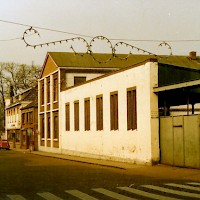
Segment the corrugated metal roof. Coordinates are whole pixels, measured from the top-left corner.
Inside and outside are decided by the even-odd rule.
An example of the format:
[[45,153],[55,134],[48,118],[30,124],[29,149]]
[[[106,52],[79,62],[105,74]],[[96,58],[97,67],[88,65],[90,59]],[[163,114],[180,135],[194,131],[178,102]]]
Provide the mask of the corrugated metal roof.
[[[200,59],[199,55],[195,60],[193,60],[188,56],[177,56],[179,55],[173,56],[164,56],[156,57],[152,55],[147,55],[133,54],[129,56],[127,60],[122,60],[118,58],[114,58],[109,61],[110,62],[104,63],[99,63],[93,59],[93,57],[88,54],[83,54],[83,56],[78,55],[78,54],[67,52],[49,52],[49,54],[52,58],[58,67],[71,67],[92,68],[121,68],[133,65],[144,61],[150,58],[157,58],[159,63],[167,64],[172,65],[189,68],[200,69]],[[105,61],[111,56],[113,55],[109,54],[102,54],[96,53],[98,54],[94,54],[95,58],[100,61]],[[125,57],[127,56],[122,54],[118,56]]]

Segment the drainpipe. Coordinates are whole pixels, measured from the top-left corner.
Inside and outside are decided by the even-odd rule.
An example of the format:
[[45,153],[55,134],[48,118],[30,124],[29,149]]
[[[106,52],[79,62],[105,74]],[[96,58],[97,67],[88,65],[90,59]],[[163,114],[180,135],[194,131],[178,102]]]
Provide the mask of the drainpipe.
[[194,114],[194,103],[192,103],[192,114]]
[[190,100],[189,95],[189,90],[187,90],[187,115],[189,115],[189,104]]

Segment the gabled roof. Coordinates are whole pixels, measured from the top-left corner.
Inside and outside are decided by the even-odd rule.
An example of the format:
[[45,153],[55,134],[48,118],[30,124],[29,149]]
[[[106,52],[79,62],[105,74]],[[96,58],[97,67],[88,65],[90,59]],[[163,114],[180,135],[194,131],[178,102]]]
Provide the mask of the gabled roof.
[[[8,106],[5,108],[9,108],[22,103],[23,102],[29,102],[36,101],[38,97],[38,86],[36,85],[35,87],[31,88],[28,89],[21,93],[19,94],[23,96],[22,97],[21,99],[17,99],[16,101],[12,103]],[[17,96],[19,96],[18,94]]]
[[[178,66],[193,68],[200,69],[200,58],[198,55],[195,60],[193,60],[188,56],[181,56],[177,55],[167,56],[158,56],[156,57],[152,55],[147,55],[133,54],[129,56],[126,60],[122,60],[118,58],[114,58],[109,61],[110,62],[104,63],[99,63],[93,59],[93,57],[88,54],[83,54],[83,56],[82,56],[78,54],[67,52],[48,52],[48,55],[54,60],[55,64],[59,67],[63,67],[92,68],[121,68],[136,64],[144,61],[150,58],[157,58],[159,63],[168,64]],[[108,59],[111,55],[112,54],[105,54],[95,53],[94,56],[97,60],[102,61],[104,61]],[[120,57],[125,57],[128,55],[124,54],[125,55],[121,54]]]
[[[86,53],[77,54],[70,52],[48,52],[45,59],[41,73],[40,78],[41,78],[45,69],[47,62],[51,63],[48,70],[47,71],[51,70],[55,71],[58,68],[64,68],[87,69],[107,69],[118,69],[134,65],[138,63],[144,62],[146,60],[152,58],[156,58],[158,61],[158,63],[166,64],[171,65],[182,67],[197,69],[200,69],[200,57],[196,55],[196,59],[191,59],[191,57],[189,56],[181,56],[177,55],[167,56],[159,56],[149,55],[133,54],[129,55],[127,59],[121,59],[117,57],[114,57],[109,61],[105,63],[102,61],[104,61],[108,60],[113,55],[111,54],[106,54],[96,53],[92,55],[99,61],[103,62],[101,63],[97,62],[92,56]],[[127,54],[119,54],[118,56],[122,58],[126,58]]]
[[[133,64],[138,63],[151,57],[153,56],[143,55],[132,55],[126,60],[122,60],[118,58],[114,58],[109,61],[105,63],[104,62],[100,63],[94,60],[94,59],[91,55],[87,54],[82,54],[82,57],[81,55],[67,52],[49,52],[49,54],[52,58],[58,67],[67,67],[86,68],[121,68],[132,65]],[[104,54],[96,53],[92,55],[99,61],[105,61],[109,59],[112,55],[110,54]],[[119,55],[122,57],[126,57],[128,55]]]
[[38,108],[38,102],[35,100],[33,101],[24,107],[20,109],[23,110],[31,108]]

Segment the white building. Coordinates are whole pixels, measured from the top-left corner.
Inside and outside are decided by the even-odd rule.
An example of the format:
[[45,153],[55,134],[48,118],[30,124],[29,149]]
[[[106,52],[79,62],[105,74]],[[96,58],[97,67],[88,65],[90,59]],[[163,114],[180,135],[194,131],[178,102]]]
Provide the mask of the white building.
[[60,138],[61,152],[63,153],[109,159],[141,163],[147,163],[158,162],[159,158],[158,114],[158,96],[153,92],[153,88],[158,85],[158,67],[157,62],[151,62],[149,61],[137,66],[132,66],[98,78],[76,87],[70,88],[60,94],[60,123]]
[[[162,159],[160,153],[160,135],[164,135],[166,128],[161,134],[159,124],[159,116],[164,115],[170,115],[170,107],[180,105],[187,105],[186,114],[190,115],[188,109],[190,106],[193,114],[195,114],[195,105],[200,102],[199,94],[200,72],[198,63],[199,57],[193,58],[186,56],[174,56],[156,59],[151,56],[139,55],[132,55],[126,60],[118,60],[115,58],[107,63],[97,63],[87,54],[82,57],[68,53],[51,53],[47,54],[39,82],[39,150],[65,154],[121,161],[134,163],[149,164],[157,163]],[[75,83],[75,77],[85,77],[77,86]],[[98,54],[99,58],[104,58],[104,55]]]

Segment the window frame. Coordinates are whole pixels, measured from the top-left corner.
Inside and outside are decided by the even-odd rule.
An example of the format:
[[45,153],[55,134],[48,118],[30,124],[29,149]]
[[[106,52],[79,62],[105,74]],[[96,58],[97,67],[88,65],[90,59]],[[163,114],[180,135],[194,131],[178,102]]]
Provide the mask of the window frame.
[[118,112],[118,91],[114,91],[116,92],[111,92],[110,95],[110,129],[115,131],[119,129],[119,125]]
[[65,106],[65,127],[66,131],[70,131],[70,103],[66,103]]
[[79,131],[80,127],[80,126],[79,122],[80,124],[79,120],[80,121],[79,119],[80,115],[79,117],[80,113],[79,108],[80,110],[79,105],[79,101],[74,101],[74,131]]
[[44,90],[44,78],[41,82],[41,90],[40,95],[41,99],[40,97],[41,101],[41,105],[44,105],[44,93],[45,95]]
[[45,119],[44,114],[41,114],[40,119],[40,131],[41,139],[44,139],[45,137]]
[[58,74],[54,75],[53,80],[53,101],[56,102],[58,101],[58,75],[56,75]]
[[47,113],[47,139],[50,139],[51,137],[51,118],[50,113]]
[[90,131],[90,98],[85,98],[84,101],[84,118],[85,120],[84,119],[85,123],[85,131]]
[[103,130],[103,95],[97,95],[96,98],[96,130],[99,131]]
[[128,132],[130,130],[136,130],[137,128],[137,92],[136,87],[131,87],[133,88],[128,88],[127,91],[127,128]]
[[53,138],[54,140],[58,140],[59,138],[59,120],[58,111],[54,111],[56,112],[53,112]]
[[47,80],[47,104],[51,103],[50,102],[50,77],[48,77]]

